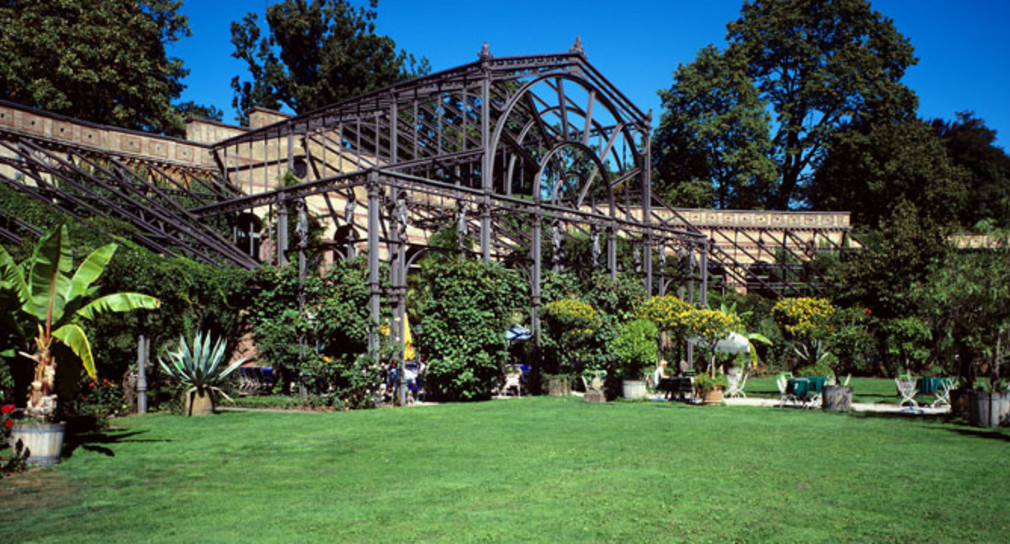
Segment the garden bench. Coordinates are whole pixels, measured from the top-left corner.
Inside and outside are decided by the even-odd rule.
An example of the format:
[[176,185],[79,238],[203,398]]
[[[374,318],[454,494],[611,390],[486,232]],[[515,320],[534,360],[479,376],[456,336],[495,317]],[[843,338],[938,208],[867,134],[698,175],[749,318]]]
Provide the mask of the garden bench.
[[239,393],[242,395],[261,395],[270,393],[274,384],[274,375],[272,367],[259,367],[252,366],[248,367],[241,367],[238,372],[239,376]]

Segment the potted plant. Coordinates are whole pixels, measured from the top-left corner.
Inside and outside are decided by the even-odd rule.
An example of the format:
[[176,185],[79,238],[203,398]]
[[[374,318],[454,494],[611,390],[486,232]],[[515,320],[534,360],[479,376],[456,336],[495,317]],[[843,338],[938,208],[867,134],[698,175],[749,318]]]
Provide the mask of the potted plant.
[[227,343],[221,338],[214,342],[211,334],[207,332],[206,339],[202,333],[196,333],[191,349],[184,337],[180,337],[179,345],[175,351],[168,351],[169,365],[159,358],[159,364],[166,373],[184,386],[188,386],[184,393],[184,408],[186,416],[195,416],[208,415],[214,413],[214,395],[219,394],[231,400],[218,386],[225,378],[241,366],[247,360],[244,358],[237,360],[226,366],[221,365],[225,359]]
[[728,385],[728,381],[725,375],[720,374],[716,376],[711,376],[706,373],[700,373],[695,376],[693,385],[696,393],[696,398],[700,399],[704,404],[717,404],[723,402],[723,392]]
[[570,395],[572,381],[584,368],[584,361],[588,359],[597,333],[603,326],[603,322],[598,312],[590,305],[576,299],[561,299],[545,304],[541,312],[544,327],[542,339],[546,364],[544,376],[548,383],[548,390],[551,395]]
[[826,411],[847,411],[851,409],[853,390],[847,377],[842,384],[837,383],[838,372],[831,368],[832,361],[837,364],[840,360],[828,349],[832,345],[839,347],[853,343],[852,334],[862,329],[858,319],[866,315],[864,311],[857,314],[852,310],[839,310],[826,299],[810,297],[782,298],[772,308],[773,318],[785,337],[794,343],[793,350],[797,356],[801,367],[815,369],[822,366],[829,381],[822,389],[822,409]]
[[646,395],[646,384],[644,377],[646,369],[653,365],[658,358],[658,346],[657,341],[658,329],[654,323],[644,319],[637,319],[625,323],[620,326],[616,337],[612,343],[611,349],[616,359],[618,373],[622,379],[622,394],[625,399],[643,399]]
[[69,354],[77,358],[93,381],[97,378],[91,345],[84,328],[89,321],[106,312],[123,312],[139,309],[156,309],[161,304],[157,298],[135,293],[116,293],[94,298],[97,288],[93,285],[101,276],[119,246],[113,243],[100,247],[90,254],[75,271],[67,228],[61,226],[43,237],[29,259],[20,265],[14,262],[9,253],[0,245],[0,268],[4,272],[0,290],[13,292],[20,303],[22,313],[36,323],[37,332],[33,339],[34,349],[32,353],[21,352],[20,355],[34,362],[35,367],[29,399],[25,410],[26,420],[12,426],[12,441],[21,440],[32,451],[30,463],[43,465],[58,463],[66,423],[53,423],[57,407],[56,378],[58,361],[54,350],[59,344],[69,349]]

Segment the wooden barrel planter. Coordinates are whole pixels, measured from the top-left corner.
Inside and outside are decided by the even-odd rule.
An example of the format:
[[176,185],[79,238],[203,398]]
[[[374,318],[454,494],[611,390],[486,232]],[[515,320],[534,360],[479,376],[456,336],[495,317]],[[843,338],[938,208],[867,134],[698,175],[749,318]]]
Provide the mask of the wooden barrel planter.
[[571,394],[571,385],[569,377],[565,376],[559,377],[550,377],[548,380],[548,391],[550,396],[567,396]]
[[972,426],[985,427],[1010,426],[1010,393],[988,393],[975,391],[970,394],[970,422]]
[[970,409],[971,397],[970,390],[966,388],[959,388],[950,390],[951,414],[955,417],[966,420],[970,420],[971,407]]
[[823,411],[838,412],[850,411],[852,402],[853,390],[852,386],[836,386],[824,386],[822,390],[822,407]]
[[66,425],[64,421],[59,423],[17,423],[12,428],[9,440],[12,449],[19,439],[27,450],[31,452],[26,464],[37,466],[48,466],[58,464],[64,440]]

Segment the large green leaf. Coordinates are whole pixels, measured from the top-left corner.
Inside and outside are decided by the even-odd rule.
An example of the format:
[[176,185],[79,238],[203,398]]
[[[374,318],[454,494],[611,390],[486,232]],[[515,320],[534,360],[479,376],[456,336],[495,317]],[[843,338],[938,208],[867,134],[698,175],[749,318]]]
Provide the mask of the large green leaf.
[[7,251],[7,250],[0,245],[0,290],[11,290],[17,298],[21,304],[25,304],[30,298],[30,294],[22,270]]
[[98,315],[108,312],[125,312],[140,309],[156,309],[160,307],[160,300],[154,297],[137,293],[116,293],[97,298],[78,310],[76,316],[80,318],[89,320]]
[[28,286],[31,298],[22,306],[25,311],[43,323],[57,323],[62,319],[67,295],[70,291],[71,281],[68,275],[73,269],[73,261],[68,239],[67,229],[65,225],[46,235],[36,249]]
[[85,295],[92,283],[99,278],[112,258],[118,247],[115,243],[111,243],[94,250],[78,268],[71,281],[71,288],[67,298],[68,304],[73,303],[76,299]]
[[94,361],[89,341],[83,329],[75,324],[67,324],[53,331],[52,335],[70,348],[80,359],[85,370],[92,379],[97,379]]

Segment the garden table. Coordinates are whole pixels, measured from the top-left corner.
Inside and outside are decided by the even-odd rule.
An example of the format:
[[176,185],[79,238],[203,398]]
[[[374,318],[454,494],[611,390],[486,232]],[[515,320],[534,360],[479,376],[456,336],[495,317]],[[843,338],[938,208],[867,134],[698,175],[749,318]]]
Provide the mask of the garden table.
[[669,393],[669,398],[677,397],[681,400],[685,400],[688,394],[693,394],[693,385],[690,377],[672,377],[670,378],[662,378],[657,389]]
[[809,377],[789,378],[786,393],[798,402],[805,407],[813,408],[820,400],[823,387],[827,380],[827,377],[814,376],[816,377]]

